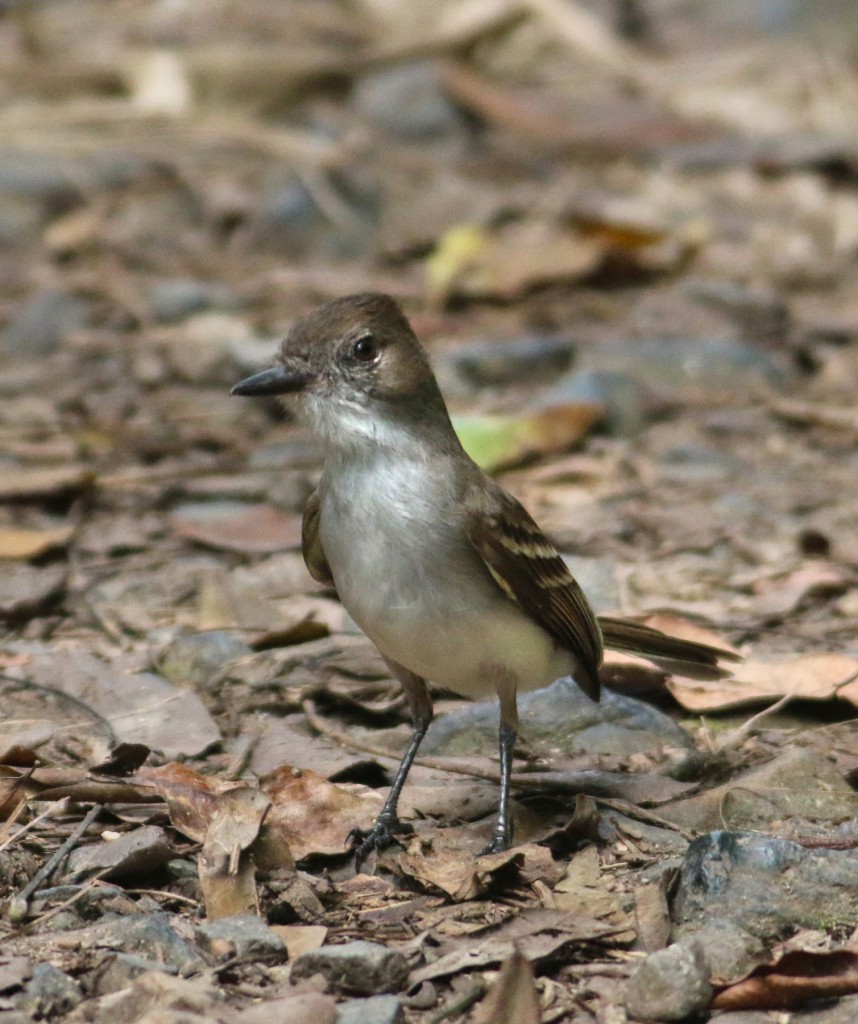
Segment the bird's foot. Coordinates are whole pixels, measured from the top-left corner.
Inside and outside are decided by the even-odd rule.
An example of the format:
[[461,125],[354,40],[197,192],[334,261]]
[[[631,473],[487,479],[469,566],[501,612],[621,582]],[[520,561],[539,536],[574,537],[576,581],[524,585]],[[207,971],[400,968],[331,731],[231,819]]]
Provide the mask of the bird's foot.
[[512,829],[511,825],[499,822],[494,829],[493,838],[485,848],[480,851],[479,856],[504,852],[510,848],[512,841]]
[[388,815],[381,813],[369,831],[356,827],[351,830],[347,838],[348,845],[354,850],[356,870],[360,871],[362,865],[371,852],[382,850],[394,844],[402,845],[396,836],[413,834],[414,830],[413,825],[401,821],[394,815]]

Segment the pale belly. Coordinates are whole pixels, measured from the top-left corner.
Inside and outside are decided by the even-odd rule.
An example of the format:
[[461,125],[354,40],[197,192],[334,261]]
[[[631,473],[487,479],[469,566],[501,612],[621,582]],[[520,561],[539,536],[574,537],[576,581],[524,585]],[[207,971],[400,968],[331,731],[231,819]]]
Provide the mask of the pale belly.
[[[389,519],[383,532],[372,527],[376,519],[351,501],[348,505],[322,507],[321,538],[343,606],[384,655],[418,675],[464,696],[479,698],[492,696],[501,682],[521,691],[543,687],[573,670],[572,657],[513,603],[494,581],[472,547],[450,523],[438,523],[430,535],[404,520]],[[350,515],[360,516],[364,527],[358,531],[345,521]],[[343,536],[361,536],[361,544],[343,544]],[[440,550],[448,553],[442,560],[438,555]]]

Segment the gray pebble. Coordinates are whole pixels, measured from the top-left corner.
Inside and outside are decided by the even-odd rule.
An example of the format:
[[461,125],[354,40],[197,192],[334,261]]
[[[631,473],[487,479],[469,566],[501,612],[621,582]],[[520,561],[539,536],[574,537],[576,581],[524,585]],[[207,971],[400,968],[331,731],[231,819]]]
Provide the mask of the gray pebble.
[[287,951],[284,942],[268,926],[262,918],[249,914],[228,916],[203,924],[199,929],[201,944],[204,949],[221,955],[221,959],[237,957],[243,960],[264,960],[268,962],[286,961]]
[[77,983],[60,970],[47,963],[34,965],[32,977],[27,983],[23,993],[15,999],[16,1007],[36,1019],[52,1018],[68,1013],[82,1001],[82,993]]
[[336,1019],[336,1024],[404,1024],[405,1018],[402,1005],[397,997],[392,995],[381,995],[363,999],[347,1001],[339,1006]]
[[89,316],[90,303],[83,299],[54,289],[46,288],[36,292],[26,301],[0,335],[0,348],[9,355],[21,358],[37,358],[54,352],[62,345],[69,334],[85,325]]
[[377,943],[365,941],[354,941],[338,946],[326,946],[303,954],[297,958],[292,968],[291,977],[294,982],[321,973],[327,980],[329,989],[345,993],[369,995],[401,991],[407,982],[409,971],[408,963],[402,954]]
[[631,976],[626,988],[625,1003],[630,1014],[635,1018],[650,1021],[680,1021],[705,1009],[710,1003],[713,992],[709,977],[709,970],[701,947],[694,940],[671,945],[648,956]]

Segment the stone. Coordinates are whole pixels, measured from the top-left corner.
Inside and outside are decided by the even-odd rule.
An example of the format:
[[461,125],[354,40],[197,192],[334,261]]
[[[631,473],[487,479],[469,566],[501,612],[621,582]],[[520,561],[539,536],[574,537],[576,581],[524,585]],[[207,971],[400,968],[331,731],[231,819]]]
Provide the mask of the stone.
[[199,930],[201,945],[205,950],[222,960],[236,957],[244,961],[264,960],[269,963],[285,961],[288,955],[285,943],[260,917],[253,915],[233,915],[202,924]]
[[176,969],[155,960],[131,954],[117,953],[106,958],[96,972],[91,984],[92,993],[97,996],[101,996],[120,991],[129,987],[134,980],[142,975],[152,971],[173,974],[177,974]]
[[34,965],[32,977],[27,983],[23,993],[15,999],[16,1007],[37,1019],[51,1018],[63,1015],[74,1009],[84,999],[79,985],[67,975],[47,962]]
[[769,961],[769,953],[764,942],[741,927],[736,921],[725,918],[714,918],[705,922],[703,927],[693,933],[695,939],[704,951],[712,983],[717,985],[730,984],[747,977],[758,964]]
[[319,973],[327,980],[329,990],[350,994],[374,995],[401,991],[407,983],[409,971],[408,963],[402,954],[377,943],[359,940],[336,946],[327,946],[305,953],[298,957],[292,967],[291,977],[294,982]]
[[460,377],[472,387],[496,387],[526,383],[553,382],[558,375],[568,370],[574,357],[574,348],[570,340],[544,335],[536,335],[531,337],[470,342],[461,345],[441,359],[441,363],[446,364]]
[[17,314],[0,334],[0,349],[13,357],[38,359],[57,350],[71,333],[83,327],[87,322],[91,304],[82,298],[52,289],[43,289],[33,294],[19,310]]
[[253,651],[237,631],[226,630],[211,630],[192,634],[180,633],[171,638],[156,654],[159,671],[174,685],[204,690],[209,689],[222,680],[225,666],[234,659],[250,655]]
[[[545,688],[519,697],[521,736],[535,752],[611,754],[649,751],[666,746],[692,748],[690,737],[669,716],[642,702],[607,690],[598,704],[589,699],[568,676]],[[423,752],[451,756],[496,753],[499,710],[496,700],[471,704],[433,722],[421,748]]]
[[614,371],[587,369],[569,374],[545,396],[549,400],[556,396],[558,403],[596,403],[606,410],[602,426],[613,436],[632,437],[640,433],[646,426],[650,418],[649,407],[653,404],[639,381],[631,374]]
[[168,862],[176,855],[165,829],[152,825],[143,825],[108,842],[96,843],[74,849],[68,859],[67,877],[79,880],[95,873],[108,880],[132,877],[150,873]]
[[105,948],[136,955],[155,958],[162,965],[184,974],[203,968],[204,964],[198,952],[173,926],[171,916],[163,911],[130,918],[115,918],[101,921],[80,933],[80,948]]
[[238,304],[235,295],[221,284],[193,279],[169,279],[155,283],[149,291],[150,308],[155,319],[161,322],[174,322],[182,320],[194,314],[214,309],[230,310]]
[[366,73],[356,83],[352,99],[356,114],[381,130],[385,136],[392,134],[405,141],[422,142],[459,132],[464,124],[463,118],[449,100],[439,79],[436,62],[429,60],[413,60]]
[[649,955],[634,972],[627,983],[624,1004],[633,1018],[649,1021],[681,1021],[694,1014],[702,1012],[710,1003],[713,991],[709,978],[709,971],[701,946],[692,941],[677,943]]
[[404,1010],[400,1001],[395,995],[381,995],[358,1000],[351,1000],[339,1005],[335,1024],[405,1024]]
[[693,831],[716,830],[726,822],[734,832],[755,829],[765,830],[774,819],[783,822],[782,830],[795,829],[798,835],[807,835],[814,827],[828,834],[834,825],[854,819],[856,794],[840,771],[822,752],[795,746],[785,750],[772,760],[701,794],[669,805],[660,812],[667,820]]
[[858,906],[853,898],[858,886],[858,851],[803,846],[797,843],[756,833],[716,831],[697,838],[690,845],[684,859],[674,903],[674,917],[681,934],[697,931],[703,923],[717,917],[727,917],[753,935],[763,939],[774,938],[798,927],[825,930],[858,924]]

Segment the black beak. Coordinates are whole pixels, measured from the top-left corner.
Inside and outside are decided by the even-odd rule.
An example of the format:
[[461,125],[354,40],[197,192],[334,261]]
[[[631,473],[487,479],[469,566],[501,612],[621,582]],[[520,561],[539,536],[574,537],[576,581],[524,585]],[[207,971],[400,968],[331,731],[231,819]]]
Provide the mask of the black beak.
[[232,395],[258,397],[279,395],[301,391],[311,380],[311,375],[292,372],[281,366],[259,372],[241,381],[232,387],[230,393]]

